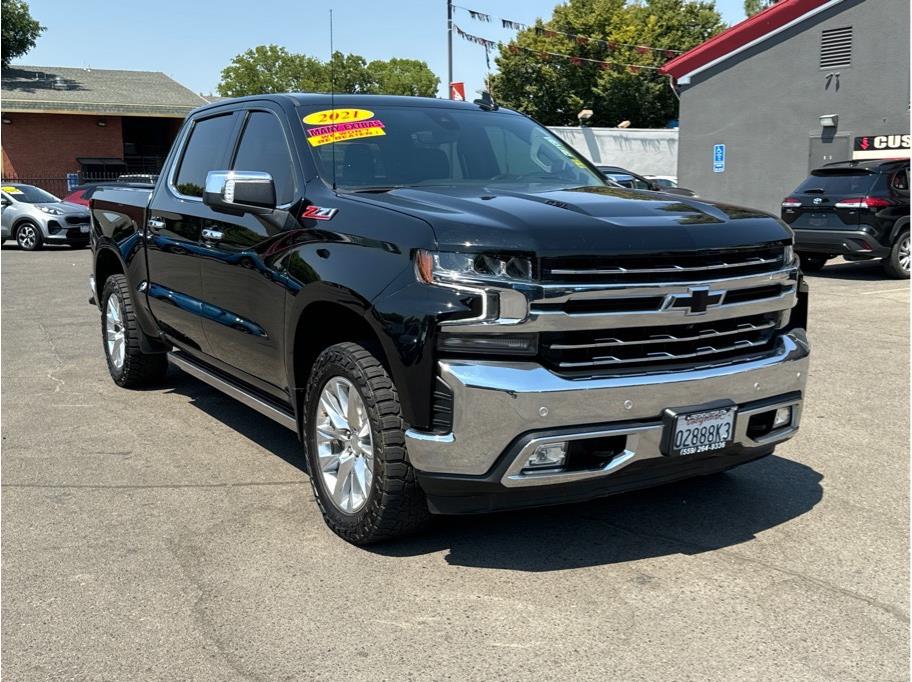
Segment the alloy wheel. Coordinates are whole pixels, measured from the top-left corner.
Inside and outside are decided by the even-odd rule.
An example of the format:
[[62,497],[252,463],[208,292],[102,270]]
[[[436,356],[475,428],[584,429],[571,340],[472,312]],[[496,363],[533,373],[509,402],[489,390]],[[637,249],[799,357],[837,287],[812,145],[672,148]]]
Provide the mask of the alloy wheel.
[[21,248],[28,250],[34,249],[37,242],[37,235],[36,228],[30,224],[24,224],[19,229],[17,233],[17,241]]
[[899,264],[903,271],[909,272],[910,268],[910,261],[912,261],[912,256],[910,256],[910,239],[909,235],[906,235],[899,244],[899,256],[898,258]]
[[322,389],[316,413],[316,435],[317,453],[320,471],[313,474],[321,476],[333,504],[340,510],[347,513],[356,513],[367,503],[370,494],[374,465],[372,430],[364,401],[352,382],[340,375],[329,379]]
[[108,297],[105,316],[105,330],[107,350],[112,363],[117,369],[121,369],[124,364],[126,345],[123,310],[120,299],[115,293]]

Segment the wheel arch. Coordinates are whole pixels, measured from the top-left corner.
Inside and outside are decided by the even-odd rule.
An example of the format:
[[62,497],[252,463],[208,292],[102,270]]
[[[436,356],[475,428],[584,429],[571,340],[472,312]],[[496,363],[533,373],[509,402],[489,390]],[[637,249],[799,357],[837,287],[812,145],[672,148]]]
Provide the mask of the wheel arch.
[[298,312],[294,324],[290,326],[294,333],[288,344],[287,365],[289,384],[292,388],[297,419],[299,436],[303,438],[303,398],[314,362],[321,352],[331,345],[347,341],[361,344],[374,353],[396,382],[396,371],[392,366],[380,335],[368,319],[367,310],[336,300],[316,300],[306,305]]
[[910,220],[910,216],[903,216],[897,220],[892,229],[890,234],[888,246],[892,246],[896,239],[903,230],[909,230]]
[[96,300],[101,307],[101,295],[104,290],[106,281],[114,274],[126,274],[126,269],[119,255],[114,249],[105,247],[98,250],[95,256],[95,274]]

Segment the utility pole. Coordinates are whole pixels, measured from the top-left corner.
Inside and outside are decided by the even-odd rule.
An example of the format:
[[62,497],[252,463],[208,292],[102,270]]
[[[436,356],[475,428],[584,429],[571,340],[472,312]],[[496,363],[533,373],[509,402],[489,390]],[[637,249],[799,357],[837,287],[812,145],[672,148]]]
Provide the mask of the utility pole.
[[447,4],[448,32],[448,79],[446,85],[449,99],[452,99],[452,93],[450,89],[450,85],[453,81],[453,7],[452,0],[446,0]]

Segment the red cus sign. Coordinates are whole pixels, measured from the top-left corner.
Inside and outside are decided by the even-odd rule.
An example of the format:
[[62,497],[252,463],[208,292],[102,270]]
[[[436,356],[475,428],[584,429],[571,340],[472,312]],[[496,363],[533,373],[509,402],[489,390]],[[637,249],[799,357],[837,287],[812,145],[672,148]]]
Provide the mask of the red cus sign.
[[885,135],[877,135],[859,136],[854,138],[853,153],[852,157],[854,160],[887,158],[905,158],[910,157],[910,144],[912,137],[908,134],[887,134]]

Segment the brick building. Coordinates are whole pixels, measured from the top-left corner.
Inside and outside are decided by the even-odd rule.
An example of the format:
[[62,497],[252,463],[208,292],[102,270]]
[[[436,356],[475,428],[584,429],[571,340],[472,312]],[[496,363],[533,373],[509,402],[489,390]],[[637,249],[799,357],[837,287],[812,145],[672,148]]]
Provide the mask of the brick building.
[[0,146],[2,150],[2,177],[36,184],[58,194],[65,192],[67,174],[77,173],[80,182],[116,176],[123,173],[151,173],[159,170],[182,121],[189,112],[207,101],[162,73],[151,72],[14,65],[2,71]]

